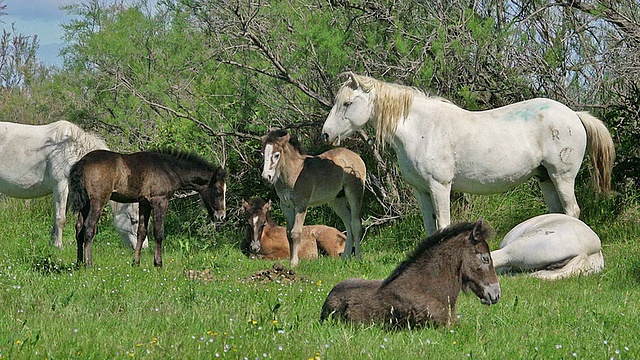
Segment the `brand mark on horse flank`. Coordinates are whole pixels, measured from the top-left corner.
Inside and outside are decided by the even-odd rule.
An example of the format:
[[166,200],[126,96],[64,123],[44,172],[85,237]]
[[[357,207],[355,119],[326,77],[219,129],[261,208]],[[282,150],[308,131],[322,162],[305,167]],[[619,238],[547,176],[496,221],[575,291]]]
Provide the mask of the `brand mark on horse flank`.
[[561,150],[559,155],[562,162],[569,165],[574,163],[571,158],[574,150],[572,147],[566,147]]

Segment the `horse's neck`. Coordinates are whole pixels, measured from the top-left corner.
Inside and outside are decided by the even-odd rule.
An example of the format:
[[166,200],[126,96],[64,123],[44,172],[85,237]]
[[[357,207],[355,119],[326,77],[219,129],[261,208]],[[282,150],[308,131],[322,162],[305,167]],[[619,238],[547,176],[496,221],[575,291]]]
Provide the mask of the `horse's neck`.
[[449,304],[454,305],[462,286],[460,278],[461,264],[461,260],[454,248],[450,248],[439,251],[431,251],[416,260],[411,264],[392,282],[396,286],[402,287],[409,286],[415,288],[426,290],[434,298],[445,304]]
[[180,190],[193,190],[199,192],[206,188],[213,172],[207,169],[192,168],[187,164],[180,161],[173,171]]
[[[442,133],[452,131],[450,128],[456,123],[469,117],[470,112],[442,99],[416,96],[410,109],[408,116],[397,120],[397,126],[395,132],[386,141],[397,151],[411,151],[414,147],[405,145],[415,144],[418,141],[423,143],[433,141],[442,137]],[[472,126],[471,122],[464,126]]]
[[287,146],[283,152],[282,162],[279,178],[278,180],[283,183],[286,187],[291,189],[294,185],[304,166],[304,161],[306,156],[301,154],[292,147],[291,145],[287,144]]
[[266,216],[265,225],[263,229],[263,233],[268,232],[272,230],[276,229],[280,226],[278,224],[273,221],[269,215]]

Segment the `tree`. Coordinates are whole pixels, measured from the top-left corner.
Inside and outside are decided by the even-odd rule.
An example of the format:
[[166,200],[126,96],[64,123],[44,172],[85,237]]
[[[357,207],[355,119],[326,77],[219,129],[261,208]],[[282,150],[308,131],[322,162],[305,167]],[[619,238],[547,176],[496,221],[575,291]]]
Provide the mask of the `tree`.
[[[88,0],[67,8],[79,19],[66,25],[68,45],[66,56],[67,81],[73,89],[66,94],[78,119],[85,118],[116,135],[111,139],[122,148],[147,148],[155,146],[185,146],[226,160],[238,182],[232,192],[240,198],[253,196],[274,197],[273,191],[260,180],[260,137],[273,128],[286,128],[299,135],[312,154],[327,148],[318,135],[340,82],[339,73],[349,70],[423,89],[445,97],[470,110],[488,109],[539,96],[553,98],[579,110],[592,110],[607,121],[619,140],[621,164],[636,159],[634,139],[638,132],[633,114],[638,112],[637,67],[631,66],[638,56],[636,35],[638,4],[623,7],[611,2],[565,2],[486,0],[425,1],[359,0],[302,0],[268,1],[166,0],[154,12],[146,10],[145,3],[130,6],[122,2],[105,5],[96,0]],[[366,136],[351,140],[348,145],[363,155],[371,173],[366,213],[385,219],[396,217],[415,207],[414,199],[398,171],[392,149],[380,149]]]

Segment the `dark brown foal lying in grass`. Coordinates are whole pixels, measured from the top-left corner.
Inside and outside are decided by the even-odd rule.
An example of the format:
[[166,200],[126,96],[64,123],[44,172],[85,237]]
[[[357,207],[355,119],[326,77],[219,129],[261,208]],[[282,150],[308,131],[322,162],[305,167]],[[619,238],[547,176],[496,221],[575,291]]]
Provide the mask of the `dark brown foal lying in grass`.
[[420,326],[432,324],[450,324],[456,315],[456,300],[463,287],[471,289],[481,300],[483,304],[490,305],[495,303],[500,299],[501,291],[486,239],[490,231],[483,221],[473,223],[463,223],[442,229],[423,241],[413,253],[393,271],[388,278],[381,280],[348,279],[337,284],[330,292],[322,308],[321,321],[331,317],[346,321],[358,323],[379,323],[391,328]]
[[[259,198],[253,198],[248,202],[243,200],[243,208],[247,222],[247,230],[245,238],[241,244],[241,250],[248,256],[254,255],[258,258],[265,259],[287,259],[291,256],[285,227],[277,225],[270,217],[271,203]],[[316,259],[320,253],[333,257],[340,257],[345,248],[346,236],[335,228],[323,225],[312,225],[302,227],[302,237],[299,255],[301,259]]]

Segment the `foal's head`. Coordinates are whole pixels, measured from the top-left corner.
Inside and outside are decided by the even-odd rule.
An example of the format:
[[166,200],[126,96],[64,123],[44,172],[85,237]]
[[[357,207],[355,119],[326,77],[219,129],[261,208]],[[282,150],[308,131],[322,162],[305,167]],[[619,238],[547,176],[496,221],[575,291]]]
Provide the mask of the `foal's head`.
[[263,142],[262,152],[264,157],[264,161],[262,175],[263,178],[273,184],[278,180],[281,171],[283,151],[287,149],[287,145],[290,144],[296,152],[304,154],[304,151],[301,146],[296,137],[289,134],[284,130],[274,130],[267,134]]
[[497,303],[501,295],[501,291],[497,275],[494,268],[489,247],[485,239],[489,237],[490,230],[483,220],[478,220],[467,236],[466,245],[461,248],[462,263],[461,274],[464,288],[472,290],[481,300],[482,304],[489,305]]
[[263,230],[268,221],[268,213],[271,208],[271,202],[266,202],[260,198],[253,198],[248,202],[243,199],[243,208],[248,225],[251,234],[251,238],[249,246],[249,251],[252,253],[258,253],[261,249],[261,238]]
[[214,221],[218,221],[224,219],[226,215],[226,176],[227,174],[225,169],[221,167],[217,167],[214,171],[206,188],[200,192],[201,197],[209,215]]

